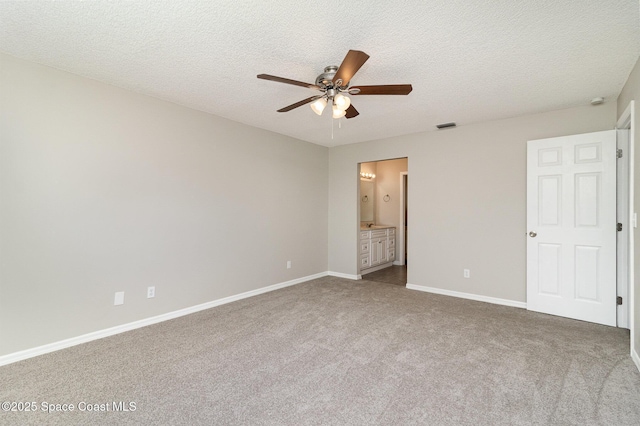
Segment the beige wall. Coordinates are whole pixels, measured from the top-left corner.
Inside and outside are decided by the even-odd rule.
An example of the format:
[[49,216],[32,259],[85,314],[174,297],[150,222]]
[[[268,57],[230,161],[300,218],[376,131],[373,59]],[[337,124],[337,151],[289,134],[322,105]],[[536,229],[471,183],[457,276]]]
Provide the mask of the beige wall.
[[[0,54],[0,356],[279,283],[327,271],[327,148],[251,127]],[[113,306],[114,292],[125,291],[125,305]],[[156,286],[156,298],[146,300],[146,286]],[[292,269],[286,269],[286,260],[292,260]]]
[[[634,146],[634,155],[635,170],[634,177],[634,212],[640,212],[640,58],[631,73],[617,100],[617,114],[618,119],[633,99],[635,102],[635,133],[633,142]],[[633,260],[635,272],[634,289],[634,305],[635,311],[632,320],[635,324],[634,329],[634,349],[636,354],[640,354],[640,246],[640,234],[637,227],[634,232],[635,248],[635,255]]]
[[[358,163],[393,158],[408,157],[409,182],[409,246],[408,283],[522,302],[526,300],[526,140],[612,129],[615,125],[616,103],[610,102],[597,107],[587,106],[460,127],[332,148],[329,152],[329,270],[350,275],[357,274],[357,183],[356,172]],[[471,269],[471,279],[463,279],[463,268]]]
[[[358,163],[408,157],[410,237],[409,283],[517,301],[525,301],[525,216],[526,140],[610,129],[629,99],[638,99],[640,75],[637,64],[618,102],[595,107],[587,106],[327,149],[0,54],[0,356],[328,270],[353,276],[357,275],[358,202]],[[125,305],[113,307],[114,291],[125,291]],[[156,285],[157,298],[146,299],[146,286]],[[470,268],[472,279],[462,279],[462,268]],[[286,270],[286,260],[293,260],[293,269]]]

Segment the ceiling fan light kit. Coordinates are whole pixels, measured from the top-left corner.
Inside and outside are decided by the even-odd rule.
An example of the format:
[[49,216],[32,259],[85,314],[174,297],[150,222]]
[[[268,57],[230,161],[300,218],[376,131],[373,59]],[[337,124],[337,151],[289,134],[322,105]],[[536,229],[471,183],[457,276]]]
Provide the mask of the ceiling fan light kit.
[[338,119],[336,118],[340,118],[346,115],[346,111],[341,109],[334,105],[332,109],[333,110],[332,117]]
[[339,93],[334,96],[333,102],[336,107],[343,111],[346,111],[348,107],[349,107],[351,103],[350,98],[340,93]]
[[316,79],[314,84],[307,83],[266,74],[258,74],[257,78],[305,87],[322,92],[323,94],[310,97],[278,110],[278,112],[287,112],[300,106],[310,103],[310,107],[317,115],[321,115],[328,103],[332,102],[332,118],[346,117],[348,119],[358,116],[359,112],[351,104],[351,99],[344,94],[357,95],[407,95],[413,90],[410,84],[349,87],[351,79],[368,59],[369,55],[361,51],[349,50],[340,67],[334,66],[327,66],[324,70]]
[[327,100],[323,97],[321,97],[310,104],[311,109],[318,115],[322,115],[322,113],[327,104]]

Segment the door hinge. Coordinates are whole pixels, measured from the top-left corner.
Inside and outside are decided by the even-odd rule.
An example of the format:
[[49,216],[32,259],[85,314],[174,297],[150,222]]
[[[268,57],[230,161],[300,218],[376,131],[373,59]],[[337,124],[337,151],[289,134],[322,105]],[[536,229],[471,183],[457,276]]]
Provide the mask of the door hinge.
[[621,149],[617,149],[617,158],[622,158],[623,156],[623,150]]
[[617,227],[616,227],[618,232],[621,232],[623,230],[623,226],[622,223],[617,223]]
[[621,296],[617,296],[617,300],[616,298],[617,305],[622,305],[623,303],[623,298]]

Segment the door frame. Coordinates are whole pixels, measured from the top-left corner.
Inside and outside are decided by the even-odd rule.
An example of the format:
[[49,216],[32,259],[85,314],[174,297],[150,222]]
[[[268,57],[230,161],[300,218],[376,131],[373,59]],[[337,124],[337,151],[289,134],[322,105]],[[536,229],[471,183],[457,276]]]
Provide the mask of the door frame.
[[407,238],[405,233],[406,225],[404,210],[405,202],[405,180],[404,178],[406,175],[408,180],[408,171],[404,172],[400,172],[400,192],[399,190],[400,198],[400,211],[399,218],[400,218],[398,227],[399,231],[396,234],[398,238],[398,242],[396,245],[397,255],[398,253],[397,260],[393,264],[405,266],[405,242]]
[[[629,137],[629,128],[616,126],[616,146],[618,152],[622,152],[622,156],[617,159],[617,185],[616,218],[617,222],[622,225],[622,230],[616,233],[616,268],[617,272],[616,287],[616,292],[617,296],[622,298],[622,304],[617,306],[617,327],[625,328],[629,328],[629,279],[628,275],[630,230],[632,227],[630,219],[631,215],[629,207],[629,148],[630,144]],[[629,126],[628,121],[622,125]]]
[[[628,221],[626,232],[623,223],[623,231],[627,241],[627,251],[626,256],[618,256],[618,271],[622,270],[626,272],[626,293],[628,296],[628,303],[626,311],[630,333],[630,352],[633,357],[635,342],[635,327],[636,327],[634,314],[635,310],[635,297],[634,238],[634,229],[637,228],[637,217],[634,211],[634,153],[635,149],[634,144],[635,124],[634,115],[635,108],[634,101],[631,101],[616,123],[616,130],[629,129],[629,134],[628,153],[623,153],[623,156],[628,156],[627,180],[628,185],[626,201],[626,205],[623,204]],[[624,298],[624,286],[618,290],[621,291]]]

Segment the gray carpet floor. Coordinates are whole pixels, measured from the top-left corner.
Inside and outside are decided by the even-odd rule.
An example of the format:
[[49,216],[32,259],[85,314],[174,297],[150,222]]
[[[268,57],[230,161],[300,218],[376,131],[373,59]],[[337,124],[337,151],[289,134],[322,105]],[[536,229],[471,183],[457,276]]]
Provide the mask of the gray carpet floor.
[[[0,401],[35,401],[40,409],[35,412],[0,412],[0,424],[115,424],[312,425],[640,425],[640,375],[628,354],[629,334],[624,330],[534,313],[525,310],[412,291],[391,284],[326,277],[151,326],[0,367]],[[41,403],[76,405],[73,412],[43,413]],[[79,403],[106,404],[111,410],[99,412],[79,411]],[[114,412],[112,402],[135,403],[135,411]]]

